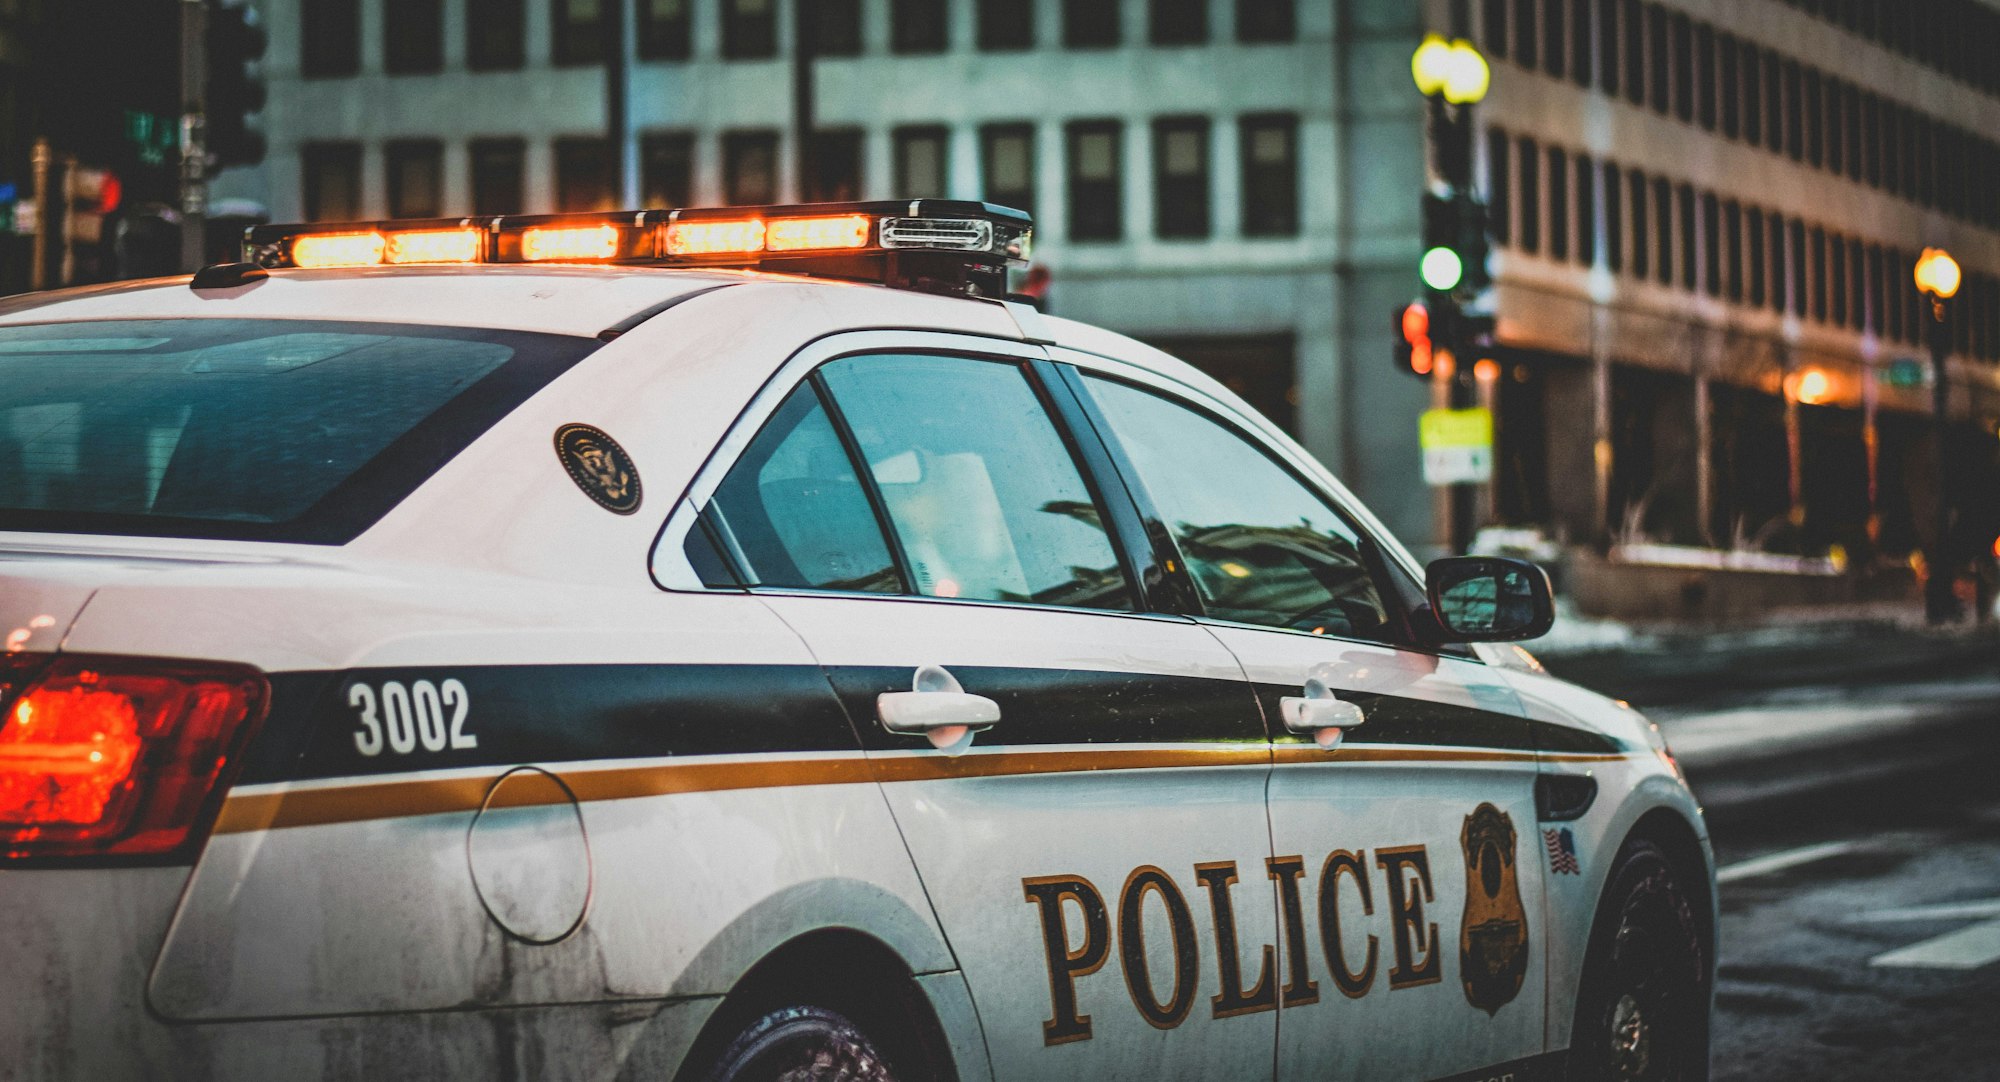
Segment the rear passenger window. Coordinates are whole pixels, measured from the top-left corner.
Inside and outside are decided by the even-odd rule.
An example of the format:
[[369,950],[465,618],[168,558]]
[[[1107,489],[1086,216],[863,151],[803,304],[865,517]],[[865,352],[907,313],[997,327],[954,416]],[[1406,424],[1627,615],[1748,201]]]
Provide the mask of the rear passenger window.
[[1089,387],[1180,548],[1209,615],[1226,620],[1348,637],[1379,638],[1384,634],[1388,615],[1360,550],[1359,536],[1326,502],[1260,448],[1208,416],[1148,392],[1107,380],[1086,376]]
[[799,386],[786,400],[726,476],[702,515],[724,546],[734,545],[733,560],[749,585],[895,593],[903,588],[868,500],[838,436],[812,385]]
[[949,357],[872,355],[841,359],[821,368],[821,377],[852,432],[904,557],[914,592],[922,595],[1129,610],[1132,594],[1104,525],[1104,515],[1023,371],[1013,364]]

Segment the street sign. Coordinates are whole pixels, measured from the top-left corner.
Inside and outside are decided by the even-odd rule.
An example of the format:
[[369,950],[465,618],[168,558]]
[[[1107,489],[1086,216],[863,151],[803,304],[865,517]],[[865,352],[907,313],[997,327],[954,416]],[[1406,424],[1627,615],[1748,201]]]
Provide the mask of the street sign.
[[38,205],[34,199],[21,199],[14,205],[13,230],[18,235],[34,235],[39,229]]
[[1885,368],[1885,382],[1891,387],[1907,389],[1923,386],[1927,382],[1928,368],[1924,363],[1912,357],[1896,357]]
[[1484,408],[1434,409],[1423,412],[1420,419],[1420,445],[1423,455],[1423,472],[1426,483],[1435,486],[1454,484],[1485,484],[1492,479],[1493,424],[1491,412]]

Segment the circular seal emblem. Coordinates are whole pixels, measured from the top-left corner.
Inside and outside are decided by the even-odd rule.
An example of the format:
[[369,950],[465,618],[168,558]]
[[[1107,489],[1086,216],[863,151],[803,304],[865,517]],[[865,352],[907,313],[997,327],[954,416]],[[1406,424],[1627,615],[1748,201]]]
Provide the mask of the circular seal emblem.
[[604,508],[618,514],[632,514],[639,508],[642,496],[640,480],[634,463],[621,446],[602,430],[583,424],[567,424],[558,429],[555,435],[555,447],[559,458],[572,479],[583,492]]

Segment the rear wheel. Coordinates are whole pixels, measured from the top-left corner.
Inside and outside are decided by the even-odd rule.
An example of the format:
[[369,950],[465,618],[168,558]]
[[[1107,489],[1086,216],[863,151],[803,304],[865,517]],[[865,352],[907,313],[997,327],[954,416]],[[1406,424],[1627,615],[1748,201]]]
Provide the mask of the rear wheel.
[[850,1019],[824,1008],[796,1006],[770,1011],[746,1026],[702,1078],[702,1082],[896,1082],[896,1076],[888,1069],[874,1043]]
[[1707,1077],[1707,958],[1691,898],[1664,852],[1650,841],[1635,840],[1625,845],[1599,908],[1580,982],[1570,1055],[1571,1082],[1699,1082]]

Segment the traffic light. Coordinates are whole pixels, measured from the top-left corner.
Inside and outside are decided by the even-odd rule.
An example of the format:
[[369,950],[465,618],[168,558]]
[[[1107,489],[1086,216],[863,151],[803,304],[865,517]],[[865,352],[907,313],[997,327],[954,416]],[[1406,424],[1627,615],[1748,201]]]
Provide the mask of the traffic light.
[[1434,364],[1434,355],[1431,333],[1431,320],[1429,310],[1422,301],[1413,301],[1396,309],[1393,315],[1393,327],[1395,335],[1395,359],[1399,370],[1425,380],[1430,378]]
[[1419,268],[1424,284],[1435,293],[1475,295],[1491,285],[1488,263],[1487,213],[1485,206],[1469,194],[1459,193],[1448,197],[1426,192],[1422,198],[1423,234],[1423,254]]
[[266,84],[252,69],[266,50],[267,40],[253,9],[241,4],[216,3],[210,9],[207,26],[208,79],[206,97],[206,143],[212,172],[232,166],[258,164],[265,155],[265,138],[249,126],[249,116],[262,111],[266,100]]

